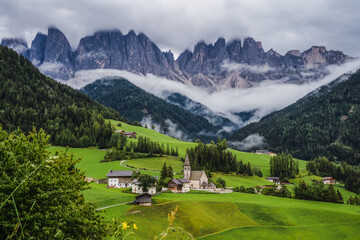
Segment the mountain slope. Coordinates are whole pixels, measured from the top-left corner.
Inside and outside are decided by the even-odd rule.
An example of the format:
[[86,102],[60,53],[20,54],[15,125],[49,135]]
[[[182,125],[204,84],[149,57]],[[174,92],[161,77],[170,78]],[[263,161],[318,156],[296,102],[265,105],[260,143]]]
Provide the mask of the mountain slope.
[[42,128],[51,136],[51,142],[55,144],[75,146],[86,146],[98,144],[104,147],[111,135],[111,128],[105,123],[104,118],[120,119],[127,120],[123,118],[114,110],[103,106],[93,101],[85,95],[67,86],[61,84],[52,79],[47,77],[42,74],[32,65],[30,61],[19,55],[14,51],[5,47],[0,47],[0,123],[3,129],[11,131],[19,128],[25,131],[31,131],[33,127]]
[[309,94],[304,98],[282,110],[273,113],[263,118],[257,123],[252,123],[236,132],[230,139],[240,141],[252,134],[258,133],[264,136],[271,150],[277,152],[286,151],[301,159],[310,159],[319,156],[324,155],[333,160],[346,161],[352,164],[360,164],[360,72],[358,71],[346,80],[348,76],[344,76],[325,86]]
[[220,126],[224,127],[224,126],[236,128],[236,125],[227,118],[226,117],[221,115],[221,113],[215,113],[207,107],[206,106],[192,100],[184,95],[183,95],[179,93],[171,93],[170,95],[166,97],[166,101],[181,107],[189,111],[194,114],[205,118],[212,124],[216,126]]
[[145,118],[151,119],[148,124],[158,124],[160,125],[158,129],[174,137],[185,139],[192,139],[197,138],[208,139],[202,132],[211,133],[213,136],[220,128],[213,125],[204,118],[193,114],[186,110],[178,106],[169,103],[139,88],[123,78],[109,78],[107,79],[98,80],[84,87],[81,91],[100,103],[113,108],[122,113],[127,119],[132,120],[141,121]]
[[132,30],[125,34],[118,30],[106,31],[99,31],[90,36],[83,37],[78,44],[76,51],[72,51],[66,36],[58,29],[54,27],[49,27],[47,35],[38,32],[29,49],[25,41],[18,39],[4,39],[1,44],[11,47],[30,59],[44,73],[56,79],[65,80],[74,77],[77,71],[95,69],[118,69],[140,74],[152,74],[188,84],[216,89],[221,89],[225,87],[236,88],[247,88],[265,80],[274,80],[285,79],[289,82],[297,83],[319,79],[328,73],[326,67],[330,65],[341,65],[352,58],[339,51],[327,50],[322,46],[314,46],[303,52],[296,50],[289,51],[283,56],[272,49],[267,52],[262,48],[262,43],[250,37],[243,40],[234,40],[228,43],[224,38],[220,38],[213,44],[207,44],[202,41],[195,45],[193,52],[186,50],[175,60],[171,51],[164,52],[143,33],[137,34]]

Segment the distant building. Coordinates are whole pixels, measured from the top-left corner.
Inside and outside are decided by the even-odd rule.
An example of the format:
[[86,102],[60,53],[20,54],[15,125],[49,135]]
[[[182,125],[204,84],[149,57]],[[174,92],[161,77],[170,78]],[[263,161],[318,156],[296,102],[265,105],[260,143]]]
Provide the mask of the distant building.
[[151,194],[147,193],[142,193],[144,194],[141,194],[137,196],[136,195],[136,199],[135,201],[138,205],[145,206],[151,206],[152,202],[151,198]]
[[272,156],[276,156],[278,154],[271,152],[270,152],[267,150],[256,150],[255,153],[258,154],[263,154]]
[[271,153],[267,150],[256,150],[256,152],[254,153],[259,154],[266,154]]
[[267,180],[276,184],[280,184],[281,182],[280,178],[278,177],[267,177],[269,178],[264,178]]
[[[132,191],[133,193],[142,194],[143,192],[142,188],[140,186],[141,182],[138,181],[138,179],[133,179],[131,182]],[[152,188],[151,186],[147,192],[148,193],[152,195],[156,193],[156,186],[153,186]]]
[[125,137],[130,138],[136,138],[136,132],[126,132],[123,130],[116,130],[115,133],[120,133],[124,135]]
[[168,184],[168,189],[175,193],[182,193],[189,192],[190,190],[190,181],[187,179],[172,179]]
[[133,174],[133,171],[116,171],[110,170],[107,175],[108,179],[108,187],[113,188],[124,188],[131,187],[131,178]]
[[332,177],[324,177],[322,180],[324,184],[335,184],[335,179]]

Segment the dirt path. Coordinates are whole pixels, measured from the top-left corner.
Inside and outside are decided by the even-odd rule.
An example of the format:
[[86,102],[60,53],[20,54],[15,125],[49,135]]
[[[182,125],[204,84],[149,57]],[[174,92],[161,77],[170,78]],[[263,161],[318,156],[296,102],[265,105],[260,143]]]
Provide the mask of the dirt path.
[[109,208],[118,206],[130,203],[134,202],[132,201],[128,201],[130,202],[127,202],[116,204],[103,207],[102,207],[95,210],[101,210]]
[[128,160],[121,160],[120,163],[121,166],[127,168],[133,169],[141,171],[146,171],[157,172],[159,173],[160,171],[153,170],[147,169],[142,169],[129,166],[124,165],[124,162]]

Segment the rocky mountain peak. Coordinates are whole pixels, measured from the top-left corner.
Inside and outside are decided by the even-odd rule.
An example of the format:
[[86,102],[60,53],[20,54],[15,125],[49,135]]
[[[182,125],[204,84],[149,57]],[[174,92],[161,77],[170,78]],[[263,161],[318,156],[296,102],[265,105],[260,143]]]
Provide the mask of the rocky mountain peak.
[[3,38],[1,42],[0,46],[5,46],[12,49],[27,58],[29,58],[30,53],[28,46],[25,40],[20,38]]
[[38,32],[33,41],[32,42],[30,50],[30,58],[32,62],[35,66],[38,66],[42,64],[44,60],[45,49],[47,37],[45,34]]
[[298,50],[291,50],[286,53],[288,55],[297,56],[295,57],[300,57],[301,56],[301,52]]

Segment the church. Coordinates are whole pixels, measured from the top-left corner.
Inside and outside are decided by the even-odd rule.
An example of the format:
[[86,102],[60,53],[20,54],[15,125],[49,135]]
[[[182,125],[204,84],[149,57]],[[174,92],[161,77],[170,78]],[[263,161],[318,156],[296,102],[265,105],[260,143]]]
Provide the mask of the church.
[[205,172],[203,171],[191,171],[191,168],[189,159],[188,154],[186,154],[184,166],[184,179],[186,179],[190,181],[190,189],[201,189],[208,188],[208,179]]

